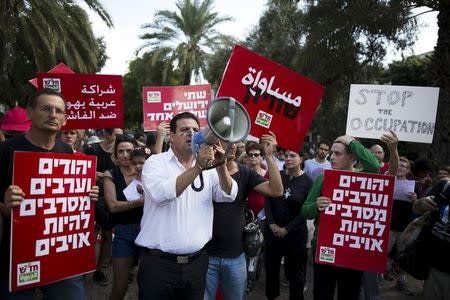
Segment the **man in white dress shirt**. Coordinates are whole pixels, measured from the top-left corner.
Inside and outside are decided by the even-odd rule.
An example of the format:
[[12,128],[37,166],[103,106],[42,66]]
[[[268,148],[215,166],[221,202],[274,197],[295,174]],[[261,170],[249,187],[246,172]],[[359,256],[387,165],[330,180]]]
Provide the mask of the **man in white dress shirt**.
[[[237,196],[237,185],[228,172],[225,164],[211,170],[204,170],[208,162],[221,155],[215,148],[204,145],[200,149],[196,161],[191,148],[191,131],[199,131],[199,122],[195,115],[187,112],[176,115],[170,122],[170,134],[171,148],[166,152],[151,156],[145,163],[142,174],[145,201],[143,217],[141,223],[141,231],[136,240],[136,244],[144,248],[141,258],[138,276],[139,294],[139,299],[202,299],[204,294],[206,272],[208,267],[208,258],[204,246],[212,238],[213,206],[212,201],[223,202],[232,202]],[[200,187],[199,173],[203,175],[203,190],[196,192],[190,184]]]

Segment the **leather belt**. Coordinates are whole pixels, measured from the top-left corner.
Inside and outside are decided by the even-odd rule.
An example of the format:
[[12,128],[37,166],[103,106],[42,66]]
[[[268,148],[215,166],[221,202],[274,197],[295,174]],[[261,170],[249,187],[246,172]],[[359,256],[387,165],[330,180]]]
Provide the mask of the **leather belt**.
[[196,252],[189,254],[174,254],[161,251],[162,250],[154,249],[144,248],[145,253],[152,255],[158,256],[164,259],[170,260],[175,262],[179,264],[185,264],[189,263],[193,261],[202,255],[205,250],[203,248]]

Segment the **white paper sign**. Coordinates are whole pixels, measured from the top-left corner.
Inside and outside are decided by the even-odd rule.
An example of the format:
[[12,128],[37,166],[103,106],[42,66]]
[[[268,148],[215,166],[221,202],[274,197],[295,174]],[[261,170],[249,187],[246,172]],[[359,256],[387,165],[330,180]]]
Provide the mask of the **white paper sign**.
[[379,139],[383,133],[390,129],[395,132],[401,141],[405,141],[427,143],[432,143],[435,126],[435,122],[438,102],[439,88],[427,87],[400,86],[386,85],[372,85],[352,84],[350,91],[346,133],[348,135],[356,137]]
[[414,192],[415,182],[414,180],[395,180],[393,199],[396,200],[410,201],[408,197],[408,194]]
[[128,201],[134,201],[139,199],[139,198],[143,196],[137,191],[137,187],[138,185],[142,185],[141,181],[134,179],[123,191],[123,192],[125,196]]

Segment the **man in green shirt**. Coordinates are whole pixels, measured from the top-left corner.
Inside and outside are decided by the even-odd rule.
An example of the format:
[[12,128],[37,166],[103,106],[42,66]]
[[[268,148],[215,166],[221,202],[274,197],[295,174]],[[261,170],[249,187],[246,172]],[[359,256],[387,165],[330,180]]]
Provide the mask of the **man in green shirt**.
[[[314,300],[330,299],[334,299],[334,293],[337,282],[338,290],[338,300],[344,299],[346,300],[359,299],[359,291],[363,272],[362,271],[314,263]],[[332,169],[337,170],[350,171],[354,171],[353,166],[355,161],[359,160],[363,167],[361,172],[378,174],[380,165],[374,155],[361,144],[352,137],[348,136],[340,136],[334,142],[330,151],[330,160]],[[320,220],[320,212],[323,212],[331,202],[330,198],[322,196],[323,178],[323,173],[316,179],[304,204],[301,211],[303,216],[308,219],[315,219],[315,226],[316,230],[312,241],[312,248],[315,254],[317,235],[317,231]]]

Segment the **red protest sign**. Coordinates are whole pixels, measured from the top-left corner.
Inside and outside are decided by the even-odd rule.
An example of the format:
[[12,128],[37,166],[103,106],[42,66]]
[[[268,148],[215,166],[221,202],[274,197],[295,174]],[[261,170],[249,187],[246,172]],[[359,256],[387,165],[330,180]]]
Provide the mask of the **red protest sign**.
[[63,129],[92,129],[115,128],[123,128],[124,124],[123,103],[123,95],[122,76],[118,75],[71,74],[38,73],[38,88],[49,88],[61,93],[65,99],[67,104],[66,110],[67,122]]
[[[60,63],[46,73],[65,73],[74,74],[75,72],[69,67],[63,63]],[[30,79],[29,81],[34,87],[38,88],[38,79],[36,78],[32,78],[34,79]]]
[[298,152],[301,148],[305,136],[322,97],[324,90],[322,86],[290,70],[285,67],[240,46],[235,45],[217,93],[217,97],[224,96],[233,97],[245,107],[249,114],[252,125],[250,135],[258,137],[270,130],[276,134],[279,146]]
[[330,264],[342,267],[373,272],[384,272],[386,265],[392,207],[392,198],[395,179],[393,176],[332,170],[325,170],[323,184],[322,195],[331,199],[332,203],[321,213],[315,259],[316,263]]
[[160,123],[164,121],[169,122],[176,114],[188,111],[194,113],[199,119],[201,127],[205,127],[207,123],[206,117],[208,104],[211,102],[211,88],[209,84],[205,84],[203,85],[175,86],[157,86],[143,87],[143,110],[144,130],[147,131],[155,130]]
[[96,157],[92,156],[35,152],[15,152],[14,157],[13,184],[21,187],[25,195],[25,199],[19,207],[13,209],[12,214],[10,273],[10,290],[15,291],[43,285],[95,270],[95,253],[94,204],[88,195],[92,185],[95,185]]

